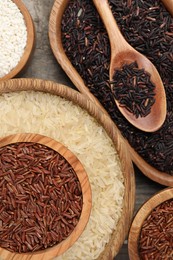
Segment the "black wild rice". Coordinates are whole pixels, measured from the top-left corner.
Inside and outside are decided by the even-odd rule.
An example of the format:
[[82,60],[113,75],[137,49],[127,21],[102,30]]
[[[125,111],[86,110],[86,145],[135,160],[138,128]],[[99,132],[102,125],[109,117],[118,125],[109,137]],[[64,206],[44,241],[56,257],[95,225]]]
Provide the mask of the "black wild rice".
[[70,164],[60,154],[44,145],[33,143],[15,143],[0,148],[0,246],[10,251],[20,253],[41,250],[52,246],[59,243],[68,237],[74,229],[79,220],[82,208],[82,193],[80,184],[76,174]]
[[130,64],[125,64],[121,69],[117,70],[115,70],[113,77],[113,81],[110,82],[111,90],[115,99],[119,102],[120,106],[125,108],[137,118],[140,117],[144,117],[150,114],[152,105],[155,103],[155,97],[154,99],[155,93],[155,85],[151,82],[150,78],[150,74],[149,74],[143,69],[139,69],[139,68],[136,62],[134,62]]
[[139,130],[132,126],[121,114],[116,108],[113,95],[110,90],[109,74],[110,52],[109,40],[106,31],[100,18],[91,0],[78,0],[74,1],[70,0],[62,20],[62,42],[67,55],[71,62],[83,79],[85,84],[104,107],[130,144],[147,162],[159,170],[173,174],[173,88],[173,19],[163,5],[159,0],[148,1],[138,0],[121,0],[109,0],[112,11],[123,34],[127,41],[135,48],[143,54],[147,56],[156,67],[159,72],[165,87],[167,98],[167,117],[165,122],[161,129],[153,133],[146,133]]

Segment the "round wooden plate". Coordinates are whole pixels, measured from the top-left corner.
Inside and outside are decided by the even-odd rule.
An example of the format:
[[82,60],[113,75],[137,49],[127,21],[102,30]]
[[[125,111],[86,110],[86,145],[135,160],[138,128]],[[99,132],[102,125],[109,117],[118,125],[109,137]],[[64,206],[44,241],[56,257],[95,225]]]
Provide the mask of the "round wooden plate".
[[[82,191],[83,200],[83,204],[81,213],[80,218],[78,223],[69,237],[68,237],[60,243],[56,245],[45,250],[29,253],[23,253],[21,254],[17,253],[13,253],[3,248],[0,248],[0,256],[6,259],[14,259],[14,257],[19,260],[26,259],[38,259],[39,255],[43,259],[51,259],[64,253],[68,248],[72,246],[82,233],[89,219],[90,214],[92,205],[92,200],[91,189],[88,177],[86,172],[83,166],[76,156],[66,147],[62,144],[49,137],[38,134],[26,133],[17,134],[4,137],[0,139],[0,148],[7,145],[16,143],[25,142],[38,143],[46,146],[54,150],[64,157],[73,168],[80,182]],[[32,258],[31,256],[32,253]]]
[[[49,23],[49,34],[50,44],[56,59],[71,80],[81,93],[82,93],[92,100],[99,108],[103,112],[108,115],[107,111],[103,107],[98,100],[94,97],[86,86],[83,80],[71,63],[64,51],[61,39],[61,22],[64,11],[68,4],[70,0],[55,0],[51,13]],[[166,186],[173,186],[173,176],[164,172],[159,171],[150,165],[132,148],[130,144],[126,140],[126,147],[130,152],[132,160],[143,173],[145,175],[149,178],[156,182]],[[170,9],[173,11],[173,6],[169,5]],[[173,2],[171,0],[167,2]],[[162,1],[165,2],[167,1]]]
[[4,77],[0,78],[0,82],[1,81],[13,78],[14,77],[23,70],[30,57],[32,53],[34,45],[34,24],[31,16],[28,10],[21,0],[12,0],[17,6],[21,12],[24,18],[27,30],[27,40],[25,49],[23,54],[19,62],[16,67],[15,67],[7,74]]
[[156,194],[147,201],[140,209],[137,213],[133,221],[132,225],[130,229],[128,241],[128,246],[129,256],[131,260],[140,260],[140,258],[138,252],[138,241],[143,223],[153,209],[165,201],[173,198],[173,188],[167,188],[163,190]]
[[105,130],[108,135],[111,139],[119,156],[123,175],[124,177],[124,183],[125,189],[122,212],[118,223],[115,229],[112,233],[109,241],[106,245],[105,249],[100,255],[98,259],[112,259],[116,256],[120,249],[128,233],[133,215],[135,199],[135,182],[133,166],[127,148],[120,132],[113,122],[105,114],[100,111],[96,105],[79,92],[60,84],[54,82],[36,79],[11,79],[11,80],[0,82],[0,93],[22,91],[40,91],[57,95],[71,101],[75,104],[79,106],[92,116]]

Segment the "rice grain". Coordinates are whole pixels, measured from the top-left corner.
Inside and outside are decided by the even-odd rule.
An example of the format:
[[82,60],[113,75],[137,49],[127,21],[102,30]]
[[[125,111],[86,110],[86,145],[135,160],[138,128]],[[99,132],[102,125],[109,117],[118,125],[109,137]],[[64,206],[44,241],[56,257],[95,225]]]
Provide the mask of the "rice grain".
[[[74,245],[66,252],[62,256],[55,258],[59,260],[77,260],[81,259],[90,260],[96,259],[104,249],[106,244],[110,239],[112,232],[116,227],[122,211],[124,191],[124,180],[118,155],[111,140],[101,125],[83,109],[69,101],[60,97],[46,93],[30,91],[25,91],[18,93],[7,93],[0,96],[0,119],[1,117],[0,138],[11,134],[20,133],[36,133],[45,135],[58,141],[65,145],[77,156],[83,165],[88,175],[91,186],[92,194],[92,207],[90,219],[83,233]],[[19,180],[18,186],[22,187]]]
[[26,45],[27,39],[27,31],[23,15],[22,14],[16,4],[11,0],[1,0],[0,3],[0,77],[3,77],[9,73],[19,62],[23,54]]

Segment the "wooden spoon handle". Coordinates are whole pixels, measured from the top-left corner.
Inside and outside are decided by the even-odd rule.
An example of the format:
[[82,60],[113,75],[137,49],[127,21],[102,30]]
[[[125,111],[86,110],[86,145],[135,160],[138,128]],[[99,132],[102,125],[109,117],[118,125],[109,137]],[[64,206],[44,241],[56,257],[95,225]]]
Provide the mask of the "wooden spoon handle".
[[172,16],[173,16],[173,0],[160,0],[162,1],[164,5]]
[[111,10],[109,4],[107,0],[93,0],[93,2],[97,10],[100,15],[105,26],[109,37],[111,48],[114,52],[118,53],[122,51],[128,46],[128,49],[130,45],[126,42],[120,31],[118,26],[115,20]]

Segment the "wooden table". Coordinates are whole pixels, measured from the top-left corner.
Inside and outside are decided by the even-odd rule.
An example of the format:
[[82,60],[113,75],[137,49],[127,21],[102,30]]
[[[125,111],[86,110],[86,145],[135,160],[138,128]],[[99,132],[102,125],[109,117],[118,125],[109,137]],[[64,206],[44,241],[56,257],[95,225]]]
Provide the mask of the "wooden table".
[[[54,0],[23,0],[31,15],[34,21],[36,36],[36,43],[34,52],[30,62],[26,69],[20,76],[26,78],[39,78],[53,81],[64,84],[70,87],[75,88],[74,86],[60,66],[57,62],[51,50],[49,42],[48,33],[48,24],[50,12],[53,6]],[[147,178],[135,167],[136,183],[136,201],[135,210],[134,214],[144,202],[154,194],[165,187],[151,181]],[[115,260],[128,260],[127,240],[125,240],[124,244],[118,255],[116,256]]]

